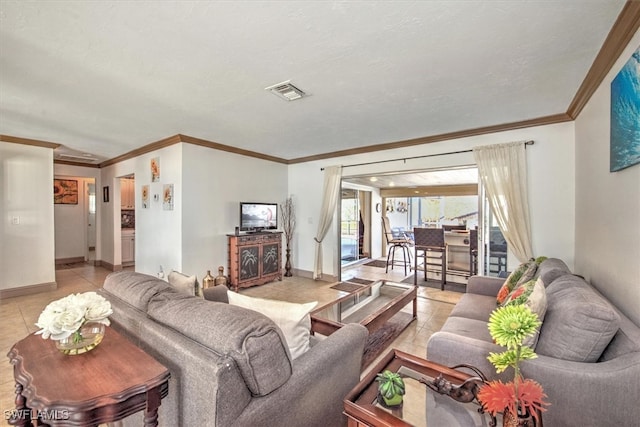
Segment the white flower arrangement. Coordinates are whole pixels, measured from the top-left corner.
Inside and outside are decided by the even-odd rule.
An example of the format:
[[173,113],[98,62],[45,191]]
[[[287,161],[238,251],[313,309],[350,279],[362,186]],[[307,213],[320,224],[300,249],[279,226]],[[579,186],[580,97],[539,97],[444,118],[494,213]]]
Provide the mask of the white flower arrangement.
[[63,340],[74,334],[74,341],[83,339],[80,335],[80,329],[85,323],[92,322],[101,323],[108,326],[110,323],[108,317],[113,313],[110,302],[95,292],[87,292],[80,294],[73,294],[48,304],[40,315],[36,324],[41,330],[37,331],[36,334],[42,334],[42,339]]

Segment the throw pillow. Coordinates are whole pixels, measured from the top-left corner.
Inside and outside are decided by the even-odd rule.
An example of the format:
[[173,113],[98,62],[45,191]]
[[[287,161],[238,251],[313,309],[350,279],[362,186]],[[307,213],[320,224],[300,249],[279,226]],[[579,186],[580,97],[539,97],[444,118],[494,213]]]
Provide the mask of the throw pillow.
[[507,297],[519,284],[526,283],[534,277],[538,266],[534,260],[530,260],[530,261],[523,263],[508,276],[498,293],[496,298],[497,304],[502,305]]
[[[544,282],[540,279],[535,280],[531,280],[517,287],[506,299],[503,306],[514,305],[526,305],[537,315],[540,322],[543,322],[547,309],[547,302]],[[538,340],[540,328],[539,327],[535,334],[526,338],[523,342],[523,344],[535,349]]]
[[168,276],[168,280],[169,284],[179,291],[187,294],[193,296],[199,295],[199,285],[196,276],[188,276],[182,273],[172,270]]
[[290,351],[293,360],[305,353],[310,347],[309,341],[311,324],[309,312],[317,305],[317,301],[302,304],[251,297],[228,290],[227,293],[230,304],[239,306],[259,312],[270,318],[282,331]]

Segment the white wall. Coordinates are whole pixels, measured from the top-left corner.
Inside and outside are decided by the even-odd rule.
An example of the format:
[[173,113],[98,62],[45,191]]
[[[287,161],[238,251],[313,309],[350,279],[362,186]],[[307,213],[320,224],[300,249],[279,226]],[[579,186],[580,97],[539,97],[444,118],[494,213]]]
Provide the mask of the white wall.
[[[314,237],[316,233],[322,197],[323,175],[320,168],[333,165],[345,165],[471,149],[475,146],[522,140],[534,140],[536,144],[527,148],[528,183],[531,211],[533,249],[536,256],[542,255],[563,258],[571,268],[574,262],[574,139],[574,127],[572,122],[564,123],[490,134],[380,152],[363,154],[293,165],[289,166],[289,190],[299,199],[300,212],[297,239],[298,269],[313,271],[314,255]],[[405,171],[475,164],[472,153],[460,154],[345,168],[342,176],[350,176],[393,171]],[[337,276],[339,269],[337,262],[338,235],[335,220],[323,244],[323,273]],[[519,262],[511,256],[509,267],[513,268]],[[372,223],[379,222],[379,218],[373,218]]]
[[[227,274],[227,234],[232,234],[239,221],[239,201],[260,201],[280,203],[287,198],[287,166],[285,165],[185,143],[180,143],[104,168],[102,174],[103,185],[110,185],[110,203],[101,205],[103,236],[116,236],[114,244],[114,238],[104,238],[105,260],[114,265],[121,265],[121,251],[119,247],[120,191],[113,186],[120,184],[116,177],[135,173],[136,252],[135,271],[156,275],[161,265],[166,274],[174,270],[197,276],[200,281],[208,269],[215,275],[219,266],[223,265]],[[163,210],[162,193],[164,184],[174,184],[174,211]],[[150,160],[156,157],[160,159],[160,183],[151,183]],[[150,185],[150,208],[142,209],[141,197],[143,185]],[[97,189],[99,199],[103,190]],[[160,200],[152,200],[157,193]]]
[[[102,169],[102,186],[109,186],[110,199],[109,203],[103,203],[101,187],[96,189],[100,203],[100,213],[103,219],[100,224],[102,236],[102,260],[116,266],[121,266],[120,203],[120,182],[119,177],[131,174],[135,174],[135,210],[136,216],[135,239],[135,271],[156,275],[161,264],[167,273],[171,269],[181,270],[182,266],[182,202],[183,198],[182,173],[183,168],[182,155],[182,144],[175,144],[168,147],[158,150],[106,167]],[[174,210],[164,210],[162,200],[163,184],[174,184]],[[151,182],[150,161],[157,156],[160,160],[160,182]],[[150,185],[151,200],[149,209],[142,209],[141,198],[141,185]],[[153,195],[158,195],[158,201],[153,200]]]
[[[0,228],[0,290],[10,289],[34,285],[55,283],[54,246],[53,174],[53,149],[5,142],[0,142],[0,211],[2,215],[2,224]],[[15,218],[19,223],[13,224]]]
[[269,202],[281,204],[287,197],[287,165],[249,157],[190,144],[183,144],[183,213],[182,244],[183,250],[182,267],[185,274],[196,275],[200,281],[209,269],[215,277],[219,265],[223,267],[228,275],[228,251],[227,234],[233,234],[235,227],[239,225],[239,202]]
[[639,326],[640,322],[640,163],[617,172],[609,172],[610,110],[610,83],[640,44],[640,30],[630,42],[576,121],[576,230],[576,272],[584,276]]

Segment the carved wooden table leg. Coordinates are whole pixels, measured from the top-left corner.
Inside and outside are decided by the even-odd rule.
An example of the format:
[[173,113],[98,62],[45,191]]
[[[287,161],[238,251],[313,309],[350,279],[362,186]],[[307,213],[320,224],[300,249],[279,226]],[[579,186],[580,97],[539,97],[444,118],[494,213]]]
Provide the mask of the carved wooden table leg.
[[158,409],[161,403],[161,394],[160,387],[154,387],[147,392],[147,401],[146,408],[144,414],[144,427],[158,427]]
[[24,427],[28,426],[32,426],[31,421],[31,413],[30,409],[26,405],[26,398],[22,395],[23,387],[21,383],[16,383],[15,390],[16,397],[15,400],[16,410],[8,421],[10,425]]

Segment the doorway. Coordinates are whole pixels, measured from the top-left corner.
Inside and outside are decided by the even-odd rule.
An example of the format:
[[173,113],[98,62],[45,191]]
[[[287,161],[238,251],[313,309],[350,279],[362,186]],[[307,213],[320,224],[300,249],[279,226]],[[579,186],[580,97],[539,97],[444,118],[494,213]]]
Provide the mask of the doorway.
[[350,265],[364,259],[368,259],[370,252],[370,225],[370,216],[367,208],[370,204],[371,197],[370,192],[347,188],[342,188],[341,192],[340,209],[340,256],[341,266]]
[[[343,177],[343,183],[356,187],[370,187],[379,192],[382,199],[381,207],[389,218],[392,229],[403,230],[410,235],[414,227],[462,227],[466,230],[478,228],[479,242],[478,247],[479,257],[478,274],[495,275],[503,274],[506,270],[506,245],[498,227],[493,224],[492,216],[484,197],[475,165],[457,167],[396,172],[388,172],[374,175],[370,174],[347,177]],[[341,206],[350,206],[355,196],[343,188]],[[341,212],[344,216],[350,214]]]

